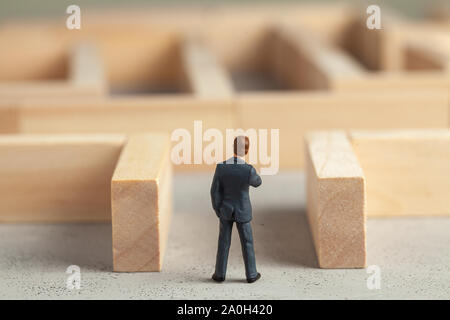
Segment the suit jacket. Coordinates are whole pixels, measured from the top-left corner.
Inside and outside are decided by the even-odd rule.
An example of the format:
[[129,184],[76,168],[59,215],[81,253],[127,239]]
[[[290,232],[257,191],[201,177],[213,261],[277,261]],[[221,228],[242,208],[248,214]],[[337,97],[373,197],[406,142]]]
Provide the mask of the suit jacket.
[[211,199],[213,208],[219,218],[238,222],[242,223],[251,221],[252,217],[252,209],[249,194],[249,186],[258,187],[262,182],[261,178],[253,167],[240,158],[233,157],[221,163],[217,164],[211,187]]

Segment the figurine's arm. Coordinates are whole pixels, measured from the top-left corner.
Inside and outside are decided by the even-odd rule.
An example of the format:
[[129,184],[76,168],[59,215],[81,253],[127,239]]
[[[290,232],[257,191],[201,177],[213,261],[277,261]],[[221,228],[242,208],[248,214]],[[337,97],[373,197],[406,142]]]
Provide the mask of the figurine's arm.
[[220,182],[218,176],[218,167],[217,165],[215,172],[212,183],[210,192],[211,198],[212,206],[217,216],[219,216],[219,209],[221,201],[220,184]]
[[250,172],[249,183],[250,185],[254,187],[258,187],[262,184],[262,180],[261,178],[253,167],[252,167]]

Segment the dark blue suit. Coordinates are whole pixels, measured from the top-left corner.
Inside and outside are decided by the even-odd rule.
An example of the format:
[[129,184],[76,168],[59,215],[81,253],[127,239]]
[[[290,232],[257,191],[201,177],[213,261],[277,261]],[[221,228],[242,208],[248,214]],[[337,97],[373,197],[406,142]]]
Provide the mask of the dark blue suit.
[[236,222],[240,238],[245,265],[247,278],[254,278],[257,274],[252,233],[250,222],[252,218],[252,209],[249,194],[249,186],[258,187],[263,182],[253,167],[240,158],[234,157],[217,165],[213,180],[211,187],[211,198],[213,208],[220,220],[220,230],[215,274],[220,277],[225,277],[233,223]]

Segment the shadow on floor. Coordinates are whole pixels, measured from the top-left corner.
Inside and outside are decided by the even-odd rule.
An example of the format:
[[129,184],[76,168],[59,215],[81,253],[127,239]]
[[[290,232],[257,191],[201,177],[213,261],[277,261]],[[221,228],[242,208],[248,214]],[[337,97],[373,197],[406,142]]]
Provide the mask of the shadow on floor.
[[33,236],[25,247],[29,255],[39,257],[52,263],[56,267],[66,268],[71,265],[76,265],[82,269],[87,269],[97,271],[112,271],[112,231],[110,223],[100,223],[98,224],[62,224],[48,225],[39,230],[39,234],[33,234]]
[[273,262],[280,265],[286,264],[302,266],[312,268],[318,267],[313,243],[305,210],[299,209],[292,209],[282,210],[274,209],[272,210],[255,211],[253,223],[254,227],[255,246],[257,251],[257,258],[262,261]]

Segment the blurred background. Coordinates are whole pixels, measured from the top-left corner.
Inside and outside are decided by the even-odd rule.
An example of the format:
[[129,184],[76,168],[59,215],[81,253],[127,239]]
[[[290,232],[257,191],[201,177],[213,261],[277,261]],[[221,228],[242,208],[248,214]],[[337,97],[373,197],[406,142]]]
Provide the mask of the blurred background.
[[0,19],[12,17],[30,17],[39,16],[58,15],[65,11],[68,5],[75,4],[83,7],[102,8],[139,7],[151,5],[166,6],[182,5],[213,6],[219,4],[244,3],[248,4],[267,3],[324,3],[328,2],[337,3],[347,2],[367,7],[369,4],[376,4],[381,7],[388,6],[398,12],[413,18],[423,17],[427,12],[429,8],[436,4],[447,3],[450,1],[438,0],[313,0],[275,0],[239,0],[191,0],[187,1],[175,0],[128,0],[124,6],[124,1],[116,0],[44,0],[37,1],[19,0],[5,0],[0,2]]

